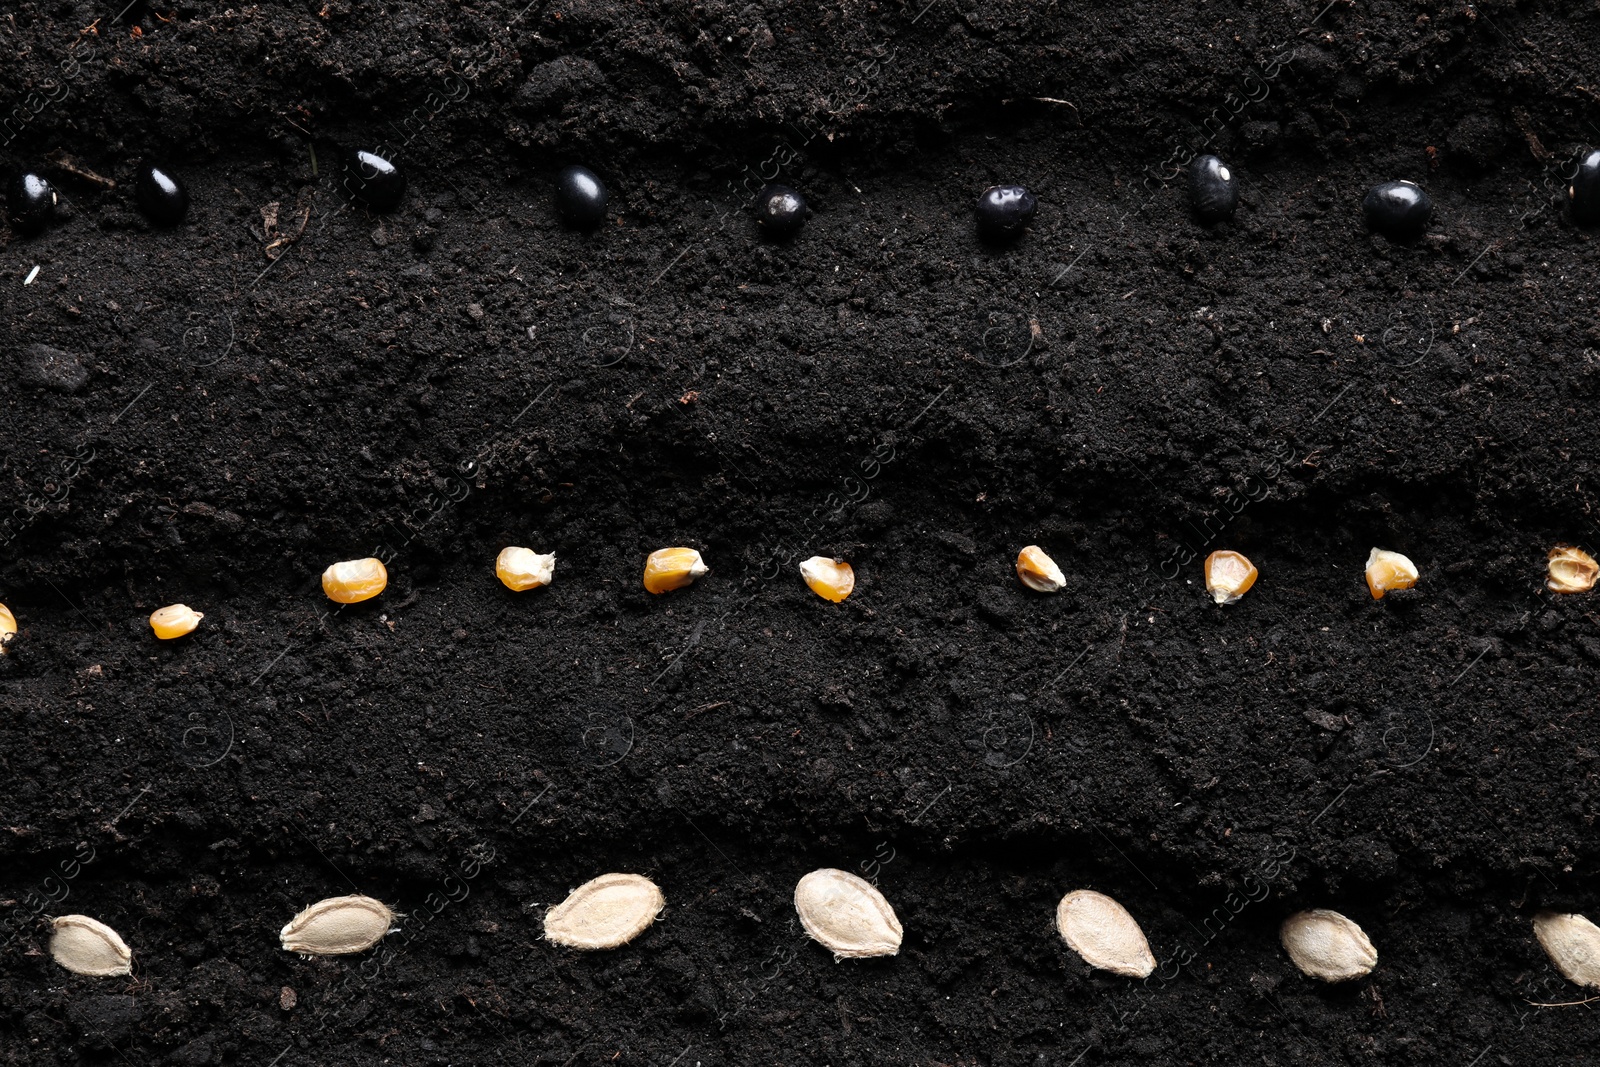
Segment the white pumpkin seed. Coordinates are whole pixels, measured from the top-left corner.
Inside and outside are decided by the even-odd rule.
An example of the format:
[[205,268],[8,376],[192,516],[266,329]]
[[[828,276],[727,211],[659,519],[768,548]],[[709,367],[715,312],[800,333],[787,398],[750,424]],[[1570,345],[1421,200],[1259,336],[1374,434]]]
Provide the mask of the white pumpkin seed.
[[120,976],[131,974],[131,951],[121,937],[110,927],[88,916],[74,914],[55,918],[52,922],[53,933],[49,945],[50,954],[60,966],[76,974],[95,976]]
[[1125,908],[1108,896],[1092,890],[1077,890],[1064,895],[1058,906],[1056,916],[1057,929],[1067,944],[1091,966],[1127,977],[1147,977],[1155,970],[1156,962],[1141,928]]
[[1559,972],[1569,980],[1581,986],[1600,989],[1600,928],[1581,914],[1560,914],[1545,912],[1535,916],[1533,924],[1536,937]]
[[803,927],[811,937],[833,952],[836,962],[846,958],[861,958],[897,954],[903,937],[903,930],[891,906],[881,892],[868,881],[843,870],[825,868],[810,872],[800,879],[795,889],[794,903]]
[[1280,941],[1296,967],[1305,975],[1330,982],[1338,982],[1365,976],[1372,971],[1377,961],[1377,953],[1365,933],[1355,922],[1334,910],[1312,909],[1294,914],[1285,920],[1280,931]]
[[323,899],[299,912],[279,933],[283,950],[309,955],[337,955],[357,953],[371,948],[389,932],[395,916],[392,910],[376,899],[358,894]]
[[665,906],[664,896],[658,886],[648,878],[637,874],[610,873],[595,878],[572,891],[564,901],[549,910],[545,917],[545,936],[551,941],[564,946],[584,950],[612,949],[633,940],[652,924]]

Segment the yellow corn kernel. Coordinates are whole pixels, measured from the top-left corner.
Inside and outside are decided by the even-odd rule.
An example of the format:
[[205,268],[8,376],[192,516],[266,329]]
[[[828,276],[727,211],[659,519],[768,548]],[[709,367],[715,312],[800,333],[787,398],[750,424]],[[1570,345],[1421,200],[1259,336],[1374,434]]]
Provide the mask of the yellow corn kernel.
[[555,563],[555,554],[538,554],[525,547],[507,547],[498,554],[495,567],[496,575],[506,587],[514,591],[524,591],[548,585],[552,582]]
[[1242,554],[1229,550],[1219,550],[1210,554],[1204,564],[1204,573],[1207,590],[1218,605],[1234,603],[1250,590],[1258,576],[1257,568]]
[[194,631],[204,616],[183,604],[173,604],[156,610],[151,615],[149,621],[157,639],[168,640],[183,636]]
[[1566,594],[1591,591],[1600,575],[1600,563],[1582,549],[1568,545],[1558,545],[1549,553],[1547,588],[1554,592]]
[[1031,545],[1022,549],[1017,559],[1016,570],[1019,578],[1024,585],[1035,591],[1043,593],[1054,593],[1059,591],[1065,586],[1065,577],[1059,567],[1039,546]]
[[699,552],[693,549],[684,547],[673,547],[654,551],[647,559],[643,579],[645,588],[655,595],[685,587],[708,572],[709,568],[705,564]]
[[11,642],[18,631],[18,625],[15,617],[11,610],[4,605],[0,603],[0,655],[4,654],[6,648]]
[[800,563],[799,570],[807,586],[820,597],[835,603],[840,603],[852,593],[855,582],[853,569],[848,563],[821,556],[814,556]]
[[1366,581],[1372,596],[1375,600],[1382,599],[1387,592],[1412,588],[1418,580],[1419,573],[1414,563],[1406,555],[1373,547],[1370,553],[1365,570]]
[[323,572],[322,581],[323,589],[329,598],[341,604],[353,604],[367,600],[380,594],[387,586],[387,572],[381,560],[371,557],[362,559],[343,561],[331,565]]

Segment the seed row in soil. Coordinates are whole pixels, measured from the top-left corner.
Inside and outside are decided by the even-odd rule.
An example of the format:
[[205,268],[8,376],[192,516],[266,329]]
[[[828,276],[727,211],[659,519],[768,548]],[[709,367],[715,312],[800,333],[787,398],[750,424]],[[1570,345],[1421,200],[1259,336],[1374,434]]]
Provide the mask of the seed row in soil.
[[[384,562],[376,556],[333,563],[322,573],[322,586],[328,598],[344,606],[377,598],[387,588],[388,574]],[[648,592],[659,595],[683,588],[711,572],[698,551],[688,547],[672,547],[651,553],[644,568],[643,585]],[[1259,571],[1247,557],[1233,550],[1216,550],[1204,562],[1205,588],[1219,606],[1237,603],[1255,584]],[[1560,595],[1590,592],[1600,577],[1600,562],[1576,546],[1561,544],[1550,551],[1547,564],[1546,588]],[[526,592],[552,583],[556,556],[513,545],[498,554],[495,570],[500,581],[514,592]],[[1418,568],[1405,554],[1373,547],[1365,567],[1365,580],[1373,599],[1380,600],[1392,592],[1414,589],[1421,575]],[[846,600],[855,587],[854,568],[847,562],[816,555],[799,563],[800,575],[809,589],[821,598],[836,603]],[[1036,544],[1022,548],[1015,565],[1019,581],[1030,590],[1045,594],[1060,593],[1067,581],[1059,566]],[[156,609],[148,620],[157,639],[174,640],[195,632],[205,615],[180,602]],[[20,627],[12,610],[0,603],[0,654],[15,639]]]
[[[899,955],[904,930],[891,904],[875,885],[853,873],[824,867],[802,876],[794,889],[794,906],[804,931],[839,961]],[[637,874],[612,872],[590,880],[545,913],[545,939],[558,946],[584,951],[615,950],[640,937],[666,908],[665,895],[651,879]],[[1066,893],[1056,908],[1056,931],[1088,966],[1124,977],[1146,979],[1158,965],[1140,925],[1120,903],[1099,891],[1080,889]],[[1333,984],[1365,977],[1377,967],[1378,953],[1360,925],[1337,911],[1315,907],[1289,915],[1279,928],[1280,945],[1305,976]],[[297,913],[280,931],[281,949],[306,957],[352,955],[369,951],[396,928],[397,914],[381,901],[361,894],[322,899]],[[114,929],[87,915],[67,915],[52,920],[51,956],[65,970],[94,978],[131,975],[134,953]],[[1533,932],[1553,964],[1569,980],[1581,986],[1600,987],[1600,929],[1583,915],[1541,912],[1533,918]]]
[[[1396,241],[1413,241],[1424,233],[1434,214],[1431,196],[1413,181],[1399,180],[1377,183],[1366,192],[1360,205],[1368,227]],[[390,213],[401,205],[409,182],[403,167],[376,150],[349,149],[342,151],[342,188],[351,201],[377,213]],[[1037,213],[1038,197],[1022,185],[1006,184],[986,188],[974,205],[978,235],[991,244],[1004,245],[1019,239]],[[1208,225],[1231,219],[1241,198],[1237,177],[1226,163],[1214,155],[1199,155],[1189,163],[1188,187],[1195,218]],[[605,219],[610,194],[601,179],[587,167],[569,166],[557,175],[554,209],[565,226],[582,231],[595,230]],[[138,167],[134,197],[141,212],[156,226],[173,227],[185,221],[191,200],[184,182],[166,166],[146,163]],[[9,212],[15,232],[26,237],[42,232],[54,219],[57,195],[46,178],[32,171],[18,175],[8,188]],[[810,212],[802,195],[788,186],[770,183],[755,197],[756,220],[763,234],[777,240],[797,234]],[[1600,224],[1600,147],[1582,150],[1566,192],[1573,221],[1584,226]]]

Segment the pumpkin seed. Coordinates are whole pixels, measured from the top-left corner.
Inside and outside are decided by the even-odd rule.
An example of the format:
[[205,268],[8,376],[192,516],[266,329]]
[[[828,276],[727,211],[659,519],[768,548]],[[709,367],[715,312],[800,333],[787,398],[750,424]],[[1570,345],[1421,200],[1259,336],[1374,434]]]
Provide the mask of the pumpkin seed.
[[1290,916],[1282,925],[1280,939],[1291,960],[1303,974],[1329,982],[1336,982],[1362,977],[1370,973],[1377,962],[1377,953],[1362,929],[1354,922],[1338,912],[1325,909],[1310,909]]
[[1536,915],[1533,921],[1535,935],[1558,971],[1569,980],[1581,986],[1600,988],[1600,928],[1581,914],[1559,914],[1546,912]]
[[1118,902],[1108,896],[1092,890],[1077,890],[1064,895],[1058,906],[1056,916],[1057,929],[1068,945],[1091,966],[1123,976],[1145,978],[1155,970],[1156,962],[1140,926]]
[[309,955],[339,955],[357,953],[371,948],[389,932],[396,914],[376,899],[358,894],[323,899],[299,912],[279,933],[283,950]]
[[652,924],[665,906],[664,896],[658,886],[648,878],[637,874],[609,873],[595,878],[572,891],[565,900],[548,911],[545,918],[545,936],[551,941],[564,946],[584,950],[613,949],[633,940]]
[[868,881],[843,870],[825,868],[810,872],[798,881],[794,896],[795,907],[804,928],[811,937],[833,952],[836,962],[845,958],[861,958],[897,954],[904,933],[893,909],[880,891]]
[[131,974],[131,951],[121,937],[110,927],[88,916],[74,914],[55,918],[52,922],[53,933],[49,945],[50,954],[60,966],[76,974],[95,976],[120,976]]

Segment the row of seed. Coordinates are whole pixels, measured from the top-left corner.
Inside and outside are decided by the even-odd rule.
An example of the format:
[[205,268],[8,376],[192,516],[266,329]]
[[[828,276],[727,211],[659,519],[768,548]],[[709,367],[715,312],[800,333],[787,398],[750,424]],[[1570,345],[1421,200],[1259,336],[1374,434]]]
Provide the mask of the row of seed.
[[[341,604],[358,603],[380,595],[388,584],[387,570],[380,559],[373,557],[331,564],[322,575],[322,587],[329,598]],[[661,594],[687,586],[710,571],[698,550],[685,547],[672,547],[652,552],[646,560],[642,584],[651,594]],[[1259,572],[1247,557],[1233,550],[1211,552],[1203,564],[1206,587],[1217,604],[1230,604],[1242,598],[1254,585]],[[1551,591],[1564,594],[1590,592],[1600,575],[1600,563],[1581,548],[1560,544],[1549,552],[1546,585]],[[507,547],[496,557],[495,574],[510,590],[522,592],[551,584],[557,557],[522,547]],[[1420,574],[1412,560],[1400,553],[1373,547],[1366,564],[1365,578],[1373,599],[1381,599],[1387,592],[1414,587]],[[798,564],[800,573],[807,586],[820,597],[840,603],[852,593],[856,579],[850,563],[816,555]],[[1067,582],[1059,566],[1037,545],[1022,548],[1015,565],[1019,580],[1028,588],[1041,593],[1058,593]],[[204,615],[181,603],[158,608],[148,620],[156,636],[164,640],[183,636],[196,630]],[[17,622],[12,612],[0,603],[0,652],[18,631]]]
[[[1370,187],[1361,204],[1368,226],[1397,240],[1415,239],[1424,232],[1433,214],[1431,197],[1413,181],[1386,181]],[[395,210],[402,201],[407,185],[406,173],[389,155],[366,149],[344,149],[342,155],[346,190],[356,202],[382,214]],[[990,241],[1007,242],[1021,235],[1036,214],[1038,198],[1024,186],[1007,184],[987,188],[975,205],[979,233]],[[1231,218],[1240,200],[1238,178],[1224,161],[1213,155],[1199,155],[1189,163],[1189,188],[1194,211],[1201,222],[1210,224]],[[609,198],[605,185],[592,170],[570,165],[557,176],[556,207],[564,223],[577,229],[592,230],[604,221]],[[135,190],[138,206],[156,225],[173,226],[183,221],[191,201],[183,182],[167,168],[143,163],[136,174]],[[10,214],[16,231],[27,236],[42,231],[54,218],[57,195],[44,177],[30,171],[18,176],[9,189]],[[800,193],[786,185],[768,184],[756,197],[756,217],[764,232],[781,239],[797,232],[811,212]],[[1581,225],[1600,224],[1600,148],[1583,150],[1567,190],[1574,220]]]
[[[806,934],[832,952],[836,960],[898,955],[904,931],[890,903],[872,883],[840,869],[822,868],[799,879],[793,901]],[[665,908],[664,894],[652,880],[638,874],[610,873],[585,883],[545,914],[545,939],[580,951],[614,949],[630,942],[650,927]],[[1097,891],[1082,889],[1067,893],[1056,908],[1056,929],[1069,947],[1091,967],[1127,977],[1148,978],[1157,962],[1138,923],[1120,903]],[[1291,961],[1305,975],[1331,983],[1366,977],[1376,966],[1377,951],[1357,923],[1333,910],[1311,909],[1291,914],[1280,927],[1280,940]],[[308,956],[346,955],[370,950],[395,928],[396,912],[375,898],[357,895],[324,899],[299,912],[279,933],[282,949]],[[75,974],[118,977],[132,973],[132,951],[114,929],[88,916],[72,915],[54,918],[50,950],[55,962]],[[1600,928],[1581,915],[1543,912],[1533,918],[1534,933],[1557,970],[1581,986],[1600,987]]]
[[[349,604],[372,599],[389,585],[389,570],[378,557],[341,561],[322,572],[322,589],[331,600]],[[645,589],[658,594],[682,588],[711,571],[698,551],[679,548],[655,550],[645,561]],[[1256,566],[1241,553],[1218,549],[1205,559],[1205,588],[1220,606],[1235,602],[1256,584]],[[555,554],[513,547],[501,551],[494,562],[494,574],[510,589],[521,592],[550,584],[555,575]],[[1600,575],[1600,564],[1584,550],[1563,543],[1550,550],[1547,587],[1557,593],[1588,593]],[[1418,569],[1409,556],[1374,548],[1366,559],[1366,585],[1376,601],[1396,589],[1411,589],[1418,581]],[[800,564],[800,576],[817,596],[839,603],[856,588],[856,571],[845,561],[814,555]],[[1044,593],[1062,592],[1067,583],[1066,575],[1037,544],[1029,544],[1016,558],[1016,577],[1030,589]],[[205,614],[179,602],[150,612],[150,627],[162,641],[194,632]],[[16,633],[16,615],[0,604],[0,652]]]

